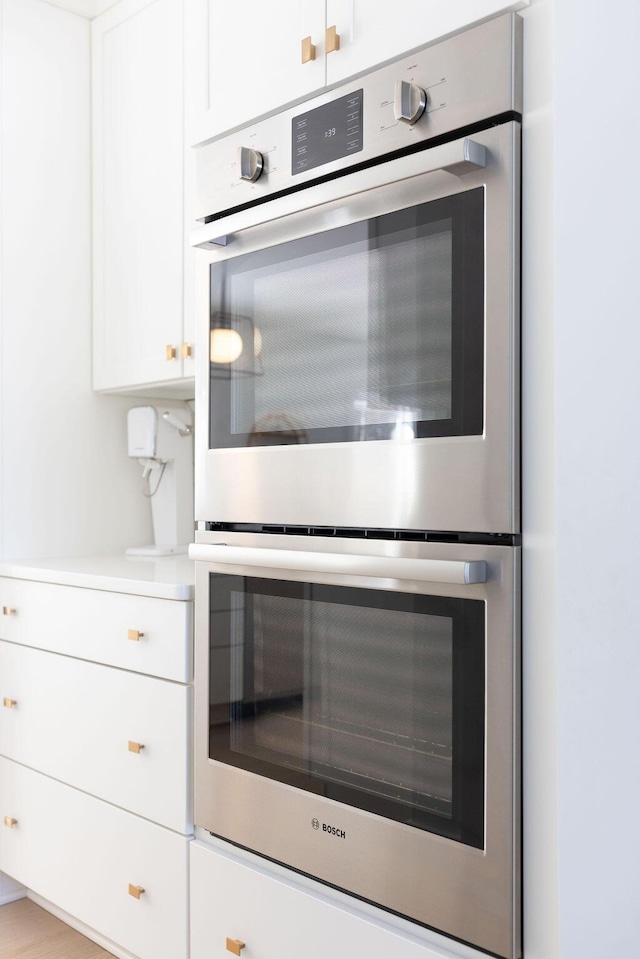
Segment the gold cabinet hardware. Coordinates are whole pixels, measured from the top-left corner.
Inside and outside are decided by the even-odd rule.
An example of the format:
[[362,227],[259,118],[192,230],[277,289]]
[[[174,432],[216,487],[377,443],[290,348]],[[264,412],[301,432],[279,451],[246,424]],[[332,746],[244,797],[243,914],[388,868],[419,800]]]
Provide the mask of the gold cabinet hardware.
[[4,825],[9,828],[12,828],[17,825],[18,821],[14,818],[5,815],[4,820]]
[[181,346],[181,358],[186,359],[192,356],[193,352],[192,346],[186,342],[183,342]]
[[340,48],[340,36],[337,32],[336,26],[332,25],[326,29],[325,46],[325,50],[327,54],[338,51]]
[[128,629],[127,638],[129,640],[138,642],[145,635],[144,632],[134,629]]
[[7,708],[11,708],[16,706],[17,705],[17,701],[13,699],[5,697],[3,700],[3,706]]
[[240,940],[227,937],[226,940],[226,950],[237,956],[241,956],[241,951],[244,949],[246,944]]
[[16,614],[17,610],[14,608],[7,606],[3,606],[2,609],[2,614],[5,616],[11,616]]
[[316,59],[316,47],[312,42],[311,36],[307,36],[301,42],[301,60],[302,64],[312,61]]
[[144,748],[144,744],[132,741],[128,741],[128,750],[133,753],[139,754]]
[[128,887],[128,891],[129,895],[136,899],[140,899],[145,890],[143,887],[129,883]]
[[166,360],[169,361],[173,360],[177,358],[177,350],[175,346],[170,344],[166,346]]

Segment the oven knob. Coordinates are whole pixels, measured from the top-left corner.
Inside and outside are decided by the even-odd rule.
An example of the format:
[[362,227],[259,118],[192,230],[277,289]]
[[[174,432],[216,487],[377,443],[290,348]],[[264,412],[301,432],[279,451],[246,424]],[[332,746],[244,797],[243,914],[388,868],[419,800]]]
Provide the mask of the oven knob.
[[426,91],[414,84],[407,81],[398,80],[395,85],[394,108],[394,112],[396,120],[401,120],[411,125],[415,124],[425,111],[427,103],[427,95]]
[[240,147],[238,153],[238,157],[240,168],[240,179],[252,182],[256,181],[261,175],[263,171],[264,163],[263,157],[261,153],[251,148],[244,147]]

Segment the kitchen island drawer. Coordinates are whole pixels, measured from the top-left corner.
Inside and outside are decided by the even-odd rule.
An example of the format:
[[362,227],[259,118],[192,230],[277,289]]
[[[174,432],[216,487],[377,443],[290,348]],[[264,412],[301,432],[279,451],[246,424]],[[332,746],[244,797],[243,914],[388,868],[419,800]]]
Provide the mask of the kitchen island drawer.
[[[255,959],[350,959],[361,956],[369,959],[442,959],[443,951],[435,944],[422,943],[409,931],[404,935],[390,927],[378,909],[379,922],[363,912],[368,906],[342,896],[352,907],[333,902],[323,894],[326,888],[314,882],[306,889],[294,874],[248,853],[236,853],[232,847],[217,840],[213,846],[197,841],[190,844],[190,955],[191,959],[228,959],[230,952]],[[461,957],[478,954],[461,946]],[[326,843],[337,841],[331,837]]]
[[187,879],[188,839],[12,762],[0,757],[0,869],[74,917],[142,959],[186,959],[188,954],[187,933]]
[[48,650],[181,682],[190,682],[192,678],[192,603],[188,602],[5,577],[0,577],[0,639]]
[[191,832],[190,774],[191,688],[186,686],[11,643],[0,641],[0,754],[183,833]]

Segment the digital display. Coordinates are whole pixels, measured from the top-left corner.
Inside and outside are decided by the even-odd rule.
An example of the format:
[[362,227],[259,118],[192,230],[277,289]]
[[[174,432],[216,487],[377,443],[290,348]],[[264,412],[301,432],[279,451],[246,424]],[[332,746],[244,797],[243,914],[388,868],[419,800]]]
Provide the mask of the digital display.
[[315,168],[363,149],[363,90],[361,89],[292,119],[292,171],[293,175]]

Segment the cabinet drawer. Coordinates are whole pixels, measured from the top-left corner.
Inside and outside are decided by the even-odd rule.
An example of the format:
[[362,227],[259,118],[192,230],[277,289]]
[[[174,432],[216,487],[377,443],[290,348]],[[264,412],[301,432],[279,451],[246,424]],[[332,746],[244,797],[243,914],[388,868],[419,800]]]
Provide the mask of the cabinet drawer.
[[182,682],[189,682],[192,677],[192,602],[169,600],[2,577],[0,581],[0,639],[49,650]]
[[0,641],[0,754],[1,754],[185,834],[191,831],[190,794],[190,735],[191,691],[189,687],[27,647]]
[[247,959],[325,959],[351,959],[355,956],[380,959],[442,959],[443,950],[416,941],[410,934],[406,937],[356,911],[359,905],[354,899],[354,911],[350,911],[296,884],[294,876],[289,880],[268,873],[268,864],[253,866],[238,859],[225,849],[210,847],[200,842],[192,842],[190,847],[191,959],[228,959],[226,938],[245,943]]
[[[187,839],[5,759],[0,757],[0,869],[141,959],[187,959]],[[143,889],[139,899],[129,894],[129,885]]]

